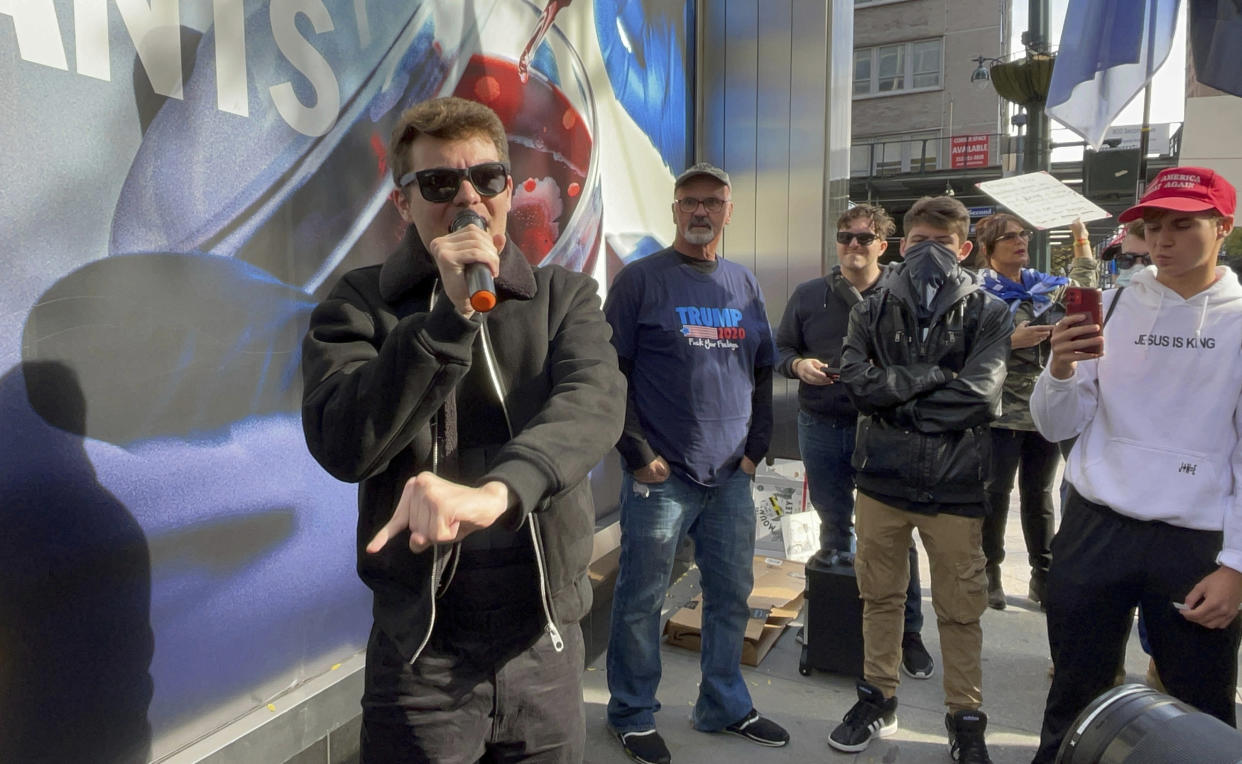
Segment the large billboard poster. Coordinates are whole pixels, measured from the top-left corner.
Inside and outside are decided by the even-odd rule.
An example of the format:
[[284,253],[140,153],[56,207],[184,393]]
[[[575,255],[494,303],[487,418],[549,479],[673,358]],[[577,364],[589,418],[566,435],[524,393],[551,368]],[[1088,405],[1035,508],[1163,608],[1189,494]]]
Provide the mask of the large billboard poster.
[[[530,260],[588,271],[604,284],[620,263],[671,239],[671,177],[688,163],[694,0],[549,0],[388,0],[0,0],[0,264],[0,729],[0,762],[138,762],[159,759],[248,712],[363,647],[370,622],[370,597],[354,575],[355,487],[331,479],[309,458],[300,429],[299,345],[310,310],[343,270],[383,260],[401,237],[401,223],[388,203],[387,138],[400,110],[428,96],[456,93],[493,105],[510,129],[516,189],[511,231]],[[546,10],[556,21],[530,53],[528,78],[519,75],[519,58]]]

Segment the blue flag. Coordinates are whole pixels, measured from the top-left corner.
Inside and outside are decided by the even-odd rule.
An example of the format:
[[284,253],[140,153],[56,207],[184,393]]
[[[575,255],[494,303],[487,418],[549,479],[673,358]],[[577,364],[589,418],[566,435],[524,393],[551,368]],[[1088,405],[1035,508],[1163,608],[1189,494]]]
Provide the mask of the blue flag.
[[1172,43],[1180,0],[1070,0],[1047,99],[1046,112],[1098,149],[1109,127],[1123,109],[1144,87],[1167,58]]
[[1202,84],[1242,97],[1242,0],[1191,0],[1188,36],[1191,44],[1196,79]]

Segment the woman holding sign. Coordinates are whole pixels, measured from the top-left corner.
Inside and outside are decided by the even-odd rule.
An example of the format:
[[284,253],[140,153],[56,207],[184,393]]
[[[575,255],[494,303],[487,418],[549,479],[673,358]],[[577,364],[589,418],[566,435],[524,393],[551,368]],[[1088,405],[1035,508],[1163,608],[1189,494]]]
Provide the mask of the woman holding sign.
[[1009,304],[1014,323],[1000,418],[992,423],[992,455],[986,489],[989,511],[983,526],[983,548],[987,557],[988,605],[1001,610],[1007,605],[1001,582],[1000,566],[1004,558],[1004,543],[1010,494],[1017,476],[1020,499],[1020,514],[1031,570],[1028,598],[1043,607],[1046,577],[1051,558],[1050,546],[1054,530],[1052,491],[1059,453],[1056,444],[1048,442],[1037,432],[1028,407],[1031,391],[1049,356],[1052,324],[1066,313],[1059,300],[1069,282],[1084,286],[1098,286],[1098,263],[1092,256],[1084,225],[1079,221],[1073,222],[1074,256],[1069,277],[1054,276],[1029,268],[1028,244],[1031,233],[1017,217],[1001,212],[978,221],[975,233],[986,264],[979,272],[985,289]]

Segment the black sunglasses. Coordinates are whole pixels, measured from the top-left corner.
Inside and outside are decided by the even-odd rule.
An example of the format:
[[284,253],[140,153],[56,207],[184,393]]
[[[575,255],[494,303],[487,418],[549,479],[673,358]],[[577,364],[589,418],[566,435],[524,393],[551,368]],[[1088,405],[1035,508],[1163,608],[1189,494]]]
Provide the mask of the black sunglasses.
[[1029,230],[1022,230],[1020,231],[1013,231],[1007,232],[997,237],[996,242],[1008,241],[1020,238],[1029,240],[1033,234],[1033,232]]
[[457,195],[463,179],[468,179],[480,195],[486,197],[493,197],[505,190],[509,173],[509,167],[504,162],[484,162],[464,169],[452,168],[436,168],[406,173],[399,179],[399,186],[403,188],[416,181],[423,199],[433,203],[442,203],[450,201]]
[[1149,254],[1136,253],[1130,252],[1123,252],[1116,255],[1115,260],[1118,268],[1123,269],[1128,269],[1134,266],[1136,262],[1140,262],[1145,266],[1151,265],[1151,259]]
[[860,246],[866,247],[872,244],[878,237],[875,233],[867,232],[856,233],[847,231],[837,231],[836,238],[837,243],[847,247],[855,238]]
[[675,201],[679,209],[684,213],[693,213],[701,203],[708,213],[717,213],[726,205],[728,200],[721,199],[716,197],[709,197],[701,199],[690,197],[684,197]]

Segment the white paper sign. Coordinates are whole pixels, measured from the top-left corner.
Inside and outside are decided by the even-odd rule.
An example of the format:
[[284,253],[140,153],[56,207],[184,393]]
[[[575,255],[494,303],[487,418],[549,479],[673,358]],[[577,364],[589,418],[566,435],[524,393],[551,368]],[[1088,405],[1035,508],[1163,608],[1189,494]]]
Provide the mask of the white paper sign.
[[1070,225],[1077,218],[1084,222],[1110,217],[1110,214],[1045,171],[1031,173],[978,183],[977,187],[1039,231]]

